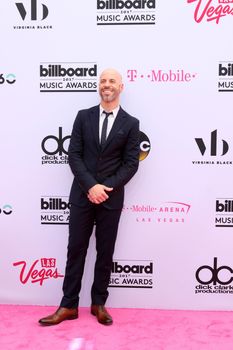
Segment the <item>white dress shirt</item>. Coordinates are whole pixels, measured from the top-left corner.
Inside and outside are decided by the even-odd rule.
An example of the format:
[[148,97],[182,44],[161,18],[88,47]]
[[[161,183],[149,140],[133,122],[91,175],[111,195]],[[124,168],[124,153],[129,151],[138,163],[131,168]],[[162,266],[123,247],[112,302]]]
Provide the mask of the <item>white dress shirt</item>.
[[[107,133],[107,137],[108,137],[118,112],[120,108],[120,106],[118,106],[110,112],[112,112],[112,115],[109,115],[108,120]],[[103,122],[106,116],[105,112],[104,114],[104,109],[100,104],[100,109],[99,126],[99,140],[101,140],[101,136],[102,130]]]

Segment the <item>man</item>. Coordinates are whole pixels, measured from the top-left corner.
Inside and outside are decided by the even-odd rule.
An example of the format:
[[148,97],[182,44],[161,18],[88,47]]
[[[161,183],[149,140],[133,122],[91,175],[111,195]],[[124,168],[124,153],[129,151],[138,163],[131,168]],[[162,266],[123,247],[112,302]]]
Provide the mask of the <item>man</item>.
[[120,95],[123,89],[122,77],[115,69],[107,69],[100,75],[99,92],[101,100],[100,105],[79,112],[74,123],[69,149],[69,163],[74,176],[70,197],[71,209],[70,207],[69,239],[66,269],[63,287],[63,296],[59,309],[53,314],[38,321],[43,325],[55,325],[65,320],[78,318],[78,311],[79,295],[84,268],[85,260],[90,238],[95,223],[96,246],[97,254],[94,273],[94,280],[91,291],[91,297],[92,301],[91,312],[101,324],[108,325],[112,324],[112,318],[104,306],[108,296],[107,290],[110,278],[114,248],[117,234],[118,225],[123,205],[124,195],[124,186],[137,171],[139,159],[139,121],[124,111],[119,104]]

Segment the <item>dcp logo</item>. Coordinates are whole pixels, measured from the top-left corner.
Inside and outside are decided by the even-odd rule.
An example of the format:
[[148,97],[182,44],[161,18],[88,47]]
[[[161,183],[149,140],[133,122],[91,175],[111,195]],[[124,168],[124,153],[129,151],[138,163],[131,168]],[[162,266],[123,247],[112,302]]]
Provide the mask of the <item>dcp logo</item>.
[[[65,149],[64,146],[65,141],[71,138],[71,136],[70,135],[63,137],[62,134],[62,127],[59,127],[59,133],[58,137],[53,135],[49,135],[42,140],[42,144],[41,145],[43,152],[47,154],[48,155],[54,155],[58,153],[61,156],[63,153],[67,155],[68,154],[68,150]],[[50,142],[47,140],[54,140],[55,142],[55,149],[53,145],[51,146]]]
[[[37,20],[38,15],[37,12],[38,8],[37,4],[37,0],[31,0],[31,20]],[[24,20],[27,14],[27,12],[23,3],[16,3],[16,6],[20,14],[22,19]],[[42,9],[41,18],[39,19],[44,20],[48,15],[48,8],[44,4],[40,4],[42,5]]]
[[12,213],[12,209],[11,205],[7,204],[3,206],[2,209],[0,207],[0,214],[3,213],[1,214],[10,215]]
[[140,131],[140,151],[139,160],[141,161],[145,159],[148,155],[150,151],[151,147],[150,141],[146,134]]
[[[233,277],[231,277],[233,273],[233,269],[228,266],[223,266],[217,267],[217,257],[215,257],[213,267],[206,265],[201,266],[196,272],[196,278],[199,283],[205,285],[211,284],[216,285],[217,283],[221,285],[227,285],[233,282]],[[210,277],[209,279],[202,277],[200,277],[201,272],[205,270],[210,271]],[[220,271],[221,272],[223,271],[226,273],[222,273],[220,278],[219,276]]]

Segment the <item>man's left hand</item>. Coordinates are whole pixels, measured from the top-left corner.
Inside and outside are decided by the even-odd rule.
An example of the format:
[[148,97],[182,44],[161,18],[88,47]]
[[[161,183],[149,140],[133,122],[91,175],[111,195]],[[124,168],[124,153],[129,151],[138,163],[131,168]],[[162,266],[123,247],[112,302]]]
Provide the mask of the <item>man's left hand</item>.
[[108,194],[105,192],[111,191],[114,189],[100,184],[97,184],[95,185],[89,189],[88,194],[87,196],[90,201],[95,204],[99,204],[103,202],[109,198]]

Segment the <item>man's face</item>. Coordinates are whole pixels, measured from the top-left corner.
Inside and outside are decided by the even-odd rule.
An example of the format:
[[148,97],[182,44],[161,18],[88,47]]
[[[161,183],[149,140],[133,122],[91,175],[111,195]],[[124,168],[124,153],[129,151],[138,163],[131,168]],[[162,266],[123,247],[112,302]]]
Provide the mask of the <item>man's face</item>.
[[105,102],[112,102],[117,100],[123,88],[122,80],[120,74],[119,74],[113,70],[107,70],[102,73],[100,77],[99,88],[99,93],[101,97],[101,99]]

